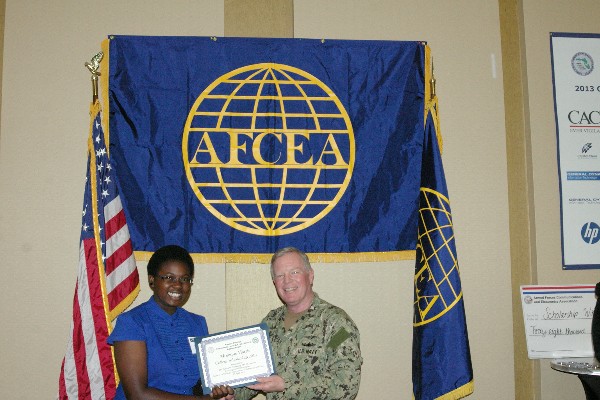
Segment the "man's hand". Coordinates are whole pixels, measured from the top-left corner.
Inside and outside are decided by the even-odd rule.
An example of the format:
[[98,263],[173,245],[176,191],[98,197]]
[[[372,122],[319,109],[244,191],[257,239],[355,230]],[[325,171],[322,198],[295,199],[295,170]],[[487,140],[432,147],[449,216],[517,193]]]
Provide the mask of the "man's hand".
[[275,392],[281,392],[285,391],[285,382],[283,378],[277,375],[273,375],[268,377],[261,377],[257,378],[258,383],[247,387],[248,388],[266,393]]

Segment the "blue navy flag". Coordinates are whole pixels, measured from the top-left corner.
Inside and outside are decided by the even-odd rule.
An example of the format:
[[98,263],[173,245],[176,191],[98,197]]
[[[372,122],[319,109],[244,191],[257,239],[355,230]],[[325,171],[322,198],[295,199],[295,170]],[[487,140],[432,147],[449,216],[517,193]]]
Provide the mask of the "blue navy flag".
[[375,255],[414,258],[423,135],[424,42],[184,37],[155,37],[111,36],[109,43],[109,67],[105,98],[109,101],[111,155],[117,167],[134,250],[150,252],[167,243],[180,243],[193,253],[243,255],[269,254],[283,246],[295,246],[309,253],[366,254],[365,261]]
[[413,388],[415,400],[428,400],[437,399],[450,400],[462,398],[472,393],[474,389],[473,375],[464,305],[451,212],[440,151],[441,137],[439,133],[439,121],[437,113],[437,98],[432,94],[431,101],[427,100],[421,181],[418,216],[419,220],[414,283],[415,287],[413,333]]

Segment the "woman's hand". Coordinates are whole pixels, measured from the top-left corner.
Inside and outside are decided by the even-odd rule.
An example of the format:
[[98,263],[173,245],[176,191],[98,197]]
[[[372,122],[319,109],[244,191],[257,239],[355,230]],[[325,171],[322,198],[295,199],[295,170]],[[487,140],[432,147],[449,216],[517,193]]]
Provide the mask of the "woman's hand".
[[217,386],[213,387],[210,396],[213,399],[217,399],[234,400],[234,392],[232,388],[230,386],[226,385],[220,385],[222,386]]

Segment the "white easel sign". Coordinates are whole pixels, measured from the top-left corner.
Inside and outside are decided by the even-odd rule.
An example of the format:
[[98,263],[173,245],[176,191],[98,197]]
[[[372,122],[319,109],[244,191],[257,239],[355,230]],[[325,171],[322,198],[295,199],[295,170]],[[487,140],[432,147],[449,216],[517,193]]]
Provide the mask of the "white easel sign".
[[520,287],[528,354],[529,359],[575,357],[594,357],[591,336],[591,323],[596,301],[594,293],[595,285],[523,286]]

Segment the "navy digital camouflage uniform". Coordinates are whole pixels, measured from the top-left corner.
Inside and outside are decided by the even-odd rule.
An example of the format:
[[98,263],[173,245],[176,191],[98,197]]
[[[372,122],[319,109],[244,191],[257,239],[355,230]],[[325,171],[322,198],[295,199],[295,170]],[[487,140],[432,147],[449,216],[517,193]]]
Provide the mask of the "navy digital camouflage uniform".
[[[314,298],[310,307],[286,333],[283,321],[286,314],[286,305],[282,306],[269,312],[263,321],[268,325],[276,367],[276,373],[285,380],[286,388],[284,392],[275,392],[266,394],[267,400],[350,400],[355,398],[359,390],[362,359],[360,349],[360,335],[357,327],[345,311],[321,299],[314,292]],[[235,390],[235,400],[246,400],[255,396],[258,392],[245,388],[239,388]]]

